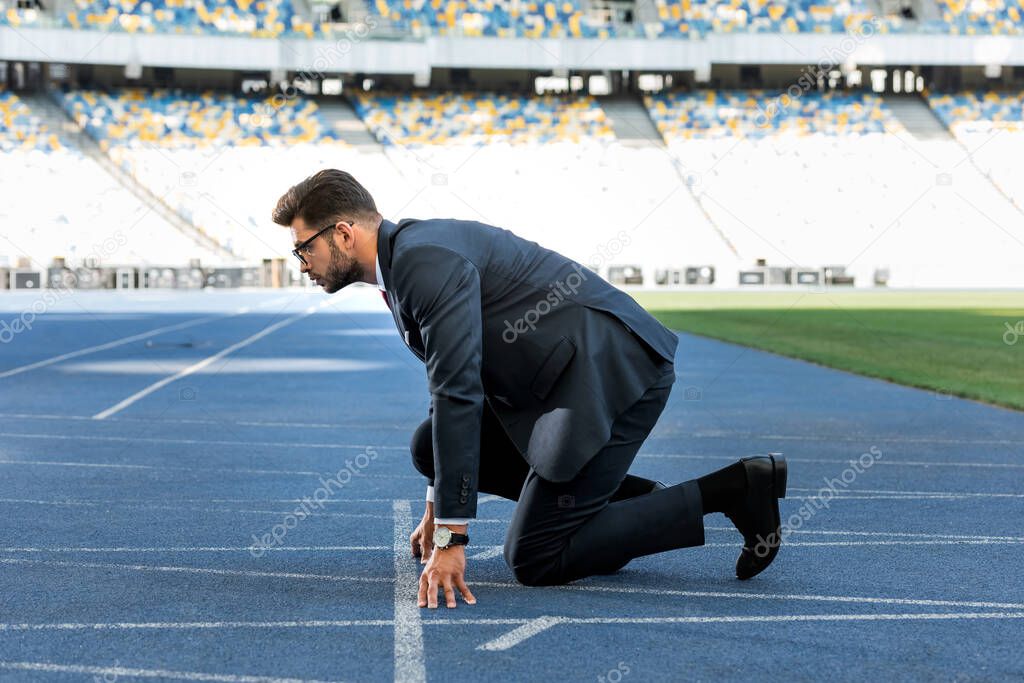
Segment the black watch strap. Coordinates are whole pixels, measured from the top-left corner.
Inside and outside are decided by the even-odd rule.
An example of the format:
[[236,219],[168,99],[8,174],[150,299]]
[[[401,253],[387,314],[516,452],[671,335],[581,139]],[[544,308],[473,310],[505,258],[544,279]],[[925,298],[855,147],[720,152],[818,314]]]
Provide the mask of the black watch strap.
[[[435,531],[433,541],[436,547],[443,549],[456,545],[469,545],[469,535],[451,531],[448,527],[440,526]],[[441,544],[445,536],[447,536],[447,542],[443,545]]]

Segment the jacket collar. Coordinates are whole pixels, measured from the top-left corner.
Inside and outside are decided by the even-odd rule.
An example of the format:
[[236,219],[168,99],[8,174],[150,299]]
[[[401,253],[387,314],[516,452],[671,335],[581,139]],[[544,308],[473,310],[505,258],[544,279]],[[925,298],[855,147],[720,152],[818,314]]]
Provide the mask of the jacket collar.
[[391,268],[395,238],[399,232],[415,222],[415,219],[405,219],[396,224],[383,218],[378,230],[377,258],[383,282],[378,284],[382,284],[386,290],[391,291]]

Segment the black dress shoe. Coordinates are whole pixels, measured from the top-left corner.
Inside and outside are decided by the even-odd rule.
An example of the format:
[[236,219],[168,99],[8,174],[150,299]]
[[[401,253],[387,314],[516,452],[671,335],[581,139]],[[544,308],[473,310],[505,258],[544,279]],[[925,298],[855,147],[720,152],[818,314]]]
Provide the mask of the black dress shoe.
[[756,456],[740,459],[746,472],[747,488],[745,496],[731,509],[725,513],[744,537],[744,544],[736,564],[736,577],[742,580],[750,579],[765,569],[774,559],[781,543],[782,536],[778,499],[786,497],[787,463],[779,453],[765,456]]

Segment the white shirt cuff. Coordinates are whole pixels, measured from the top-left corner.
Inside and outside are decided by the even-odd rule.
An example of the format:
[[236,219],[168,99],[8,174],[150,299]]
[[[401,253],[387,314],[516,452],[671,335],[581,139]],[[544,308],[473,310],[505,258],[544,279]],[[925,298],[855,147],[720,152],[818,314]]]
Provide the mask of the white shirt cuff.
[[434,502],[434,489],[432,485],[428,485],[426,491],[426,501],[432,503]]

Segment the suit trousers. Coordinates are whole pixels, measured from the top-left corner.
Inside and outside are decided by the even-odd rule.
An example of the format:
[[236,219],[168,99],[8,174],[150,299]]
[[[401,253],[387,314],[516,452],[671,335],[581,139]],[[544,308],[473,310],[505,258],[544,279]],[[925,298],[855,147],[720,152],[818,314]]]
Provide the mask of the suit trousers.
[[[527,585],[557,585],[592,575],[613,573],[634,558],[678,548],[704,545],[704,533],[701,495],[696,479],[653,491],[653,481],[627,474],[630,465],[664,409],[675,379],[673,364],[665,362],[666,372],[629,408],[613,422],[610,438],[573,479],[565,482],[548,482],[537,475],[510,441],[494,414],[485,406],[482,422],[479,491],[518,501],[505,539],[504,556],[517,581]],[[434,479],[431,424],[429,418],[415,431],[411,446],[414,466],[430,480]]]

